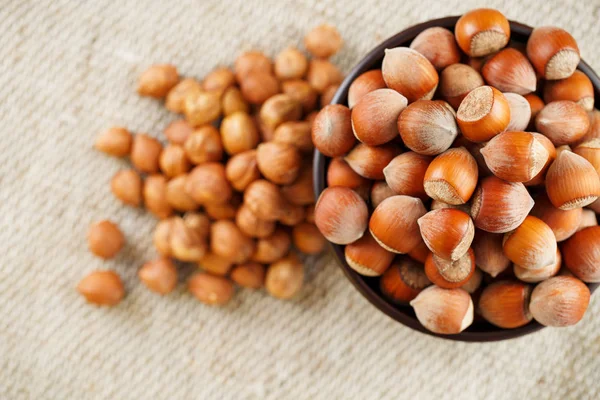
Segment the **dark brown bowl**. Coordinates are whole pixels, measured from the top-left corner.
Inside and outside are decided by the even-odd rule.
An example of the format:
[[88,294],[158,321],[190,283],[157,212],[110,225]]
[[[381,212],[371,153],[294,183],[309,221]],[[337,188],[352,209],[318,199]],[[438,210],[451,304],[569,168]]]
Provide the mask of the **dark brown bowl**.
[[[464,332],[454,335],[441,335],[430,332],[421,325],[410,306],[400,306],[392,304],[383,297],[379,288],[379,279],[362,276],[349,267],[345,260],[344,251],[344,246],[331,244],[334,255],[347,278],[365,298],[381,311],[402,324],[423,333],[447,339],[470,342],[480,342],[504,340],[523,336],[540,330],[545,327],[534,321],[522,327],[514,329],[501,329],[483,321],[476,321]],[[412,40],[422,31],[431,27],[442,27],[453,30],[459,17],[446,17],[425,22],[411,27],[399,33],[384,41],[359,62],[348,75],[333,98],[332,103],[347,105],[347,95],[350,84],[362,73],[381,66],[385,49],[403,46],[409,46]],[[314,190],[317,198],[326,186],[326,170],[330,160],[316,149],[314,160]],[[511,40],[525,43],[534,28],[511,21]],[[594,85],[597,102],[600,97],[600,79],[587,63],[582,60],[577,68],[588,76]],[[587,284],[592,292],[597,288],[599,284]]]

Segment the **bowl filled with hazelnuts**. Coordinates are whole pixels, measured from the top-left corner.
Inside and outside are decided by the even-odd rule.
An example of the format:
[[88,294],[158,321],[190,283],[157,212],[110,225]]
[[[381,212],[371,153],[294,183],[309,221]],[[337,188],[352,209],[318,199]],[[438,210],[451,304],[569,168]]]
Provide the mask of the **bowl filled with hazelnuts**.
[[508,20],[497,10],[477,9],[460,16],[433,20],[408,28],[378,45],[348,75],[333,98],[315,119],[311,135],[316,148],[314,159],[315,224],[328,240],[345,275],[364,297],[388,316],[417,331],[448,339],[467,341],[496,341],[522,336],[544,328],[574,325],[582,319],[600,279],[600,233],[595,212],[600,211],[600,112],[594,108],[600,88],[600,79],[581,58],[576,41],[567,31],[553,27],[534,28]]

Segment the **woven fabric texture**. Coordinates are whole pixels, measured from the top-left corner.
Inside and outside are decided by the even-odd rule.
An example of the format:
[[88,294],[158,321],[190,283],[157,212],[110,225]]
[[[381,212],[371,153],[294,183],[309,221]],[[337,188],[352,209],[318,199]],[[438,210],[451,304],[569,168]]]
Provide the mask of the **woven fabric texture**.
[[[1,0],[0,7],[0,236],[0,399],[346,399],[600,399],[600,300],[595,296],[583,321],[576,327],[546,330],[520,339],[491,344],[465,344],[436,339],[409,330],[381,314],[356,292],[328,255],[312,263],[302,295],[290,302],[280,302],[261,292],[240,291],[230,305],[222,309],[202,305],[185,292],[183,285],[166,298],[157,297],[138,283],[136,273],[140,264],[154,256],[150,236],[156,221],[147,213],[120,205],[110,193],[108,180],[127,163],[100,154],[91,148],[97,132],[116,123],[158,137],[173,118],[158,102],[135,95],[136,76],[152,62],[173,62],[184,75],[201,77],[217,65],[229,65],[241,51],[256,47],[272,55],[289,45],[301,45],[303,34],[322,21],[338,26],[346,44],[335,60],[346,72],[381,40],[413,24],[485,5],[501,9],[509,18],[533,25],[556,25],[568,29],[579,42],[584,59],[600,70],[600,1],[496,1],[448,0],[443,2],[382,0],[260,0],[109,1],[105,0]],[[117,308],[105,309],[87,306],[73,288],[86,273],[98,268],[113,268],[124,277],[128,296]],[[108,217],[118,222],[127,236],[127,248],[114,260],[105,263],[87,252],[85,237],[90,222]]]

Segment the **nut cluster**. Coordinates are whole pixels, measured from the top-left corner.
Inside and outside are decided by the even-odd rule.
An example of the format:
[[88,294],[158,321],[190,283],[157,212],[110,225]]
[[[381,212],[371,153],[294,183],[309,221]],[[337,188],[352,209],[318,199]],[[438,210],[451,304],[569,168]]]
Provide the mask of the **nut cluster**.
[[[304,278],[304,265],[292,247],[304,254],[319,254],[327,243],[314,223],[314,200],[312,178],[312,153],[314,149],[311,133],[315,112],[330,101],[342,79],[342,73],[328,59],[340,49],[342,41],[338,31],[330,25],[320,25],[305,37],[305,48],[314,58],[293,47],[286,48],[272,60],[260,51],[249,51],[238,57],[232,68],[217,68],[200,81],[190,78],[181,78],[173,65],[153,65],[140,76],[138,86],[139,95],[163,99],[166,109],[185,117],[169,124],[164,131],[166,144],[146,134],[133,134],[123,127],[113,127],[98,136],[94,147],[103,152],[118,157],[129,157],[133,168],[118,172],[111,181],[112,193],[124,204],[135,207],[143,206],[159,220],[152,237],[159,257],[144,264],[138,272],[139,279],[152,291],[163,295],[175,290],[179,277],[175,261],[195,264],[203,271],[192,274],[187,283],[188,290],[202,303],[224,306],[233,297],[234,285],[254,289],[264,288],[271,296],[282,299],[292,298],[302,289]],[[90,303],[115,306],[124,296],[124,288],[118,275],[111,271],[96,271],[85,278],[77,287]],[[113,222],[103,221],[91,227],[88,238],[90,250],[101,258],[113,258],[124,244],[124,236]]]
[[524,48],[508,47],[511,29],[505,16],[493,9],[476,9],[459,18],[454,32],[438,27],[425,30],[409,46],[385,50],[381,68],[365,72],[350,84],[347,105],[327,105],[317,116],[311,132],[316,148],[331,159],[327,172],[327,186],[314,208],[316,225],[328,241],[345,246],[346,263],[360,275],[380,277],[380,291],[391,303],[412,306],[420,322],[428,329],[439,334],[457,334],[471,325],[476,313],[495,326],[506,329],[520,327],[534,320],[549,326],[575,325],[583,316],[591,295],[584,282],[600,282],[600,232],[594,211],[600,211],[600,134],[597,110],[593,110],[594,91],[588,76],[576,70],[580,57],[576,41],[564,30],[552,27],[536,28]]

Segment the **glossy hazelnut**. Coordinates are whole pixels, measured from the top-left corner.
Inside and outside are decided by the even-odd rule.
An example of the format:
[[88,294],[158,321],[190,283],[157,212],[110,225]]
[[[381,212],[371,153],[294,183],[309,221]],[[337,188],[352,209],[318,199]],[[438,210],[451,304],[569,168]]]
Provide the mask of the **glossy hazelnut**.
[[443,69],[444,70],[440,73],[439,94],[456,110],[458,109],[460,104],[466,95],[472,90],[485,84],[483,79],[479,72],[470,66],[465,64],[453,64]]
[[492,324],[501,328],[510,329],[516,328],[527,324],[533,319],[529,309],[529,304],[532,291],[532,286],[518,282],[504,281],[499,281],[488,285],[482,292],[479,300],[478,309],[484,319]]
[[428,156],[421,155],[414,152],[406,152],[397,156],[389,162],[383,170],[385,181],[396,194],[404,195],[426,199],[427,195],[424,188],[423,183],[425,175],[432,158]]
[[446,260],[431,253],[427,256],[425,264],[425,272],[428,278],[431,282],[439,287],[447,289],[452,289],[461,287],[466,284],[474,273],[476,268],[475,259],[473,251],[470,248],[465,254],[456,260],[452,261]]
[[330,161],[328,168],[326,178],[328,186],[340,186],[352,189],[358,193],[361,197],[365,198],[368,193],[370,182],[369,180],[361,176],[353,170],[343,158],[335,158]]
[[478,176],[478,168],[477,163],[471,154],[463,147],[449,149],[432,160],[427,169],[424,176],[424,189],[428,196],[436,200],[453,205],[464,204],[471,198],[477,184]]
[[562,260],[561,254],[558,249],[556,253],[556,258],[555,262],[543,267],[535,270],[523,268],[515,264],[513,266],[513,271],[516,277],[520,280],[524,282],[531,283],[538,283],[558,274],[561,268],[561,264]]
[[413,308],[420,323],[427,329],[435,333],[442,334],[456,334],[461,332],[472,324],[473,320],[474,310],[473,303],[469,294],[462,289],[445,289],[434,286],[430,286],[419,293],[410,303]]
[[431,99],[438,85],[439,77],[437,72],[429,60],[415,50],[404,47],[397,47],[392,49],[386,49],[381,68],[384,81],[389,88],[403,94],[407,99],[409,103],[422,99],[427,100]]
[[417,51],[430,61],[437,70],[441,70],[448,66],[459,62],[461,56],[453,34],[450,30],[440,27],[433,27],[424,30],[416,36],[411,43],[410,48]]
[[304,268],[297,256],[291,254],[286,257],[275,262],[268,267],[265,279],[265,287],[268,293],[272,296],[281,299],[289,299],[295,296],[302,289],[304,278]]
[[564,79],[571,76],[579,63],[580,59],[579,49],[575,40],[569,33],[562,29],[554,27],[547,26],[534,29],[529,38],[527,44],[527,56],[539,74],[545,79],[550,80]]
[[485,232],[486,231],[477,230],[475,234],[472,246],[474,253],[477,266],[493,278],[495,278],[509,267],[511,263],[509,259],[504,255],[503,248],[503,235],[501,234]]
[[505,131],[525,131],[529,125],[531,118],[531,109],[528,101],[521,95],[514,93],[504,93],[506,99],[509,104],[510,112],[510,121]]
[[212,252],[220,256],[230,260],[235,263],[241,263],[250,259],[255,249],[255,244],[253,240],[242,233],[235,223],[229,220],[220,220],[214,222],[211,226],[210,244]]
[[383,170],[390,163],[392,159],[400,153],[400,148],[394,144],[387,144],[373,147],[361,143],[354,147],[344,159],[352,169],[361,176],[368,179],[381,180],[385,178]]
[[375,69],[363,73],[356,78],[350,85],[348,93],[348,106],[352,108],[367,94],[375,90],[385,88],[387,87],[383,79],[382,73],[380,69]]
[[380,145],[389,142],[398,136],[398,118],[407,105],[407,99],[401,94],[394,90],[385,88],[387,89],[377,89],[363,96],[361,100],[355,105],[351,112],[351,121],[353,133],[358,140],[367,145],[372,146]]
[[164,98],[170,90],[179,82],[179,76],[176,67],[169,64],[157,64],[151,66],[139,76],[137,91],[142,96],[147,96],[157,98]]
[[356,192],[348,188],[342,187],[328,187],[321,194],[315,206],[315,217],[316,225],[324,236],[330,241],[337,244],[346,244],[354,242],[362,236],[367,227],[369,214],[366,203]]
[[557,151],[553,143],[545,136],[539,133],[532,132],[532,134],[546,149],[549,155],[548,159],[538,174],[533,178],[530,181],[524,182],[525,186],[536,186],[544,184],[547,171],[556,158],[557,154]]
[[136,207],[140,206],[142,199],[142,187],[143,183],[139,174],[133,169],[123,170],[117,172],[113,177],[111,181],[111,190],[116,198],[125,204]]
[[600,139],[592,139],[592,140],[584,142],[580,144],[572,150],[574,153],[584,158],[591,163],[598,173],[600,173]]
[[571,272],[577,277],[586,282],[600,282],[600,227],[596,226],[592,226],[584,229],[576,233],[563,244],[562,252],[564,263]]
[[498,52],[489,59],[484,65],[482,69],[482,73],[483,77],[488,84],[503,92],[510,92],[523,95],[536,91],[537,78],[533,67],[525,55],[519,51],[513,48],[508,48]]
[[231,155],[238,154],[248,150],[254,149],[258,144],[260,140],[258,129],[252,117],[245,113],[241,112],[238,112],[225,117],[222,121],[220,129],[223,146],[226,152]]
[[81,280],[77,286],[77,290],[86,300],[89,303],[101,306],[114,306],[121,302],[125,294],[124,286],[121,279],[118,274],[112,271],[97,270],[92,272]]
[[380,282],[380,289],[383,295],[390,301],[394,303],[403,305],[408,303],[414,299],[422,290],[431,284],[425,273],[422,265],[406,257],[402,257],[393,262],[381,277]]
[[461,258],[467,251],[470,247],[473,240],[475,228],[469,215],[462,211],[450,208],[446,208],[428,212],[417,221],[423,239],[428,248],[437,256],[445,260],[451,261],[455,261]]
[[134,167],[141,172],[150,173],[157,173],[159,170],[159,159],[162,148],[162,144],[156,139],[145,134],[138,134],[134,136],[130,157],[130,159]]
[[394,258],[395,254],[381,247],[369,232],[366,232],[361,238],[345,247],[345,260],[351,268],[360,274],[366,276],[378,276],[383,274],[391,264]]
[[209,162],[213,162],[220,161],[223,156],[223,147],[219,131],[213,125],[208,125],[199,128],[192,132],[184,143],[184,148],[186,156],[192,163],[197,165]]
[[600,179],[592,164],[584,158],[570,151],[562,151],[557,157],[548,170],[546,177],[546,190],[551,203],[556,207],[562,210],[569,210],[586,206],[594,202],[600,194]]
[[192,295],[201,302],[208,305],[214,305],[219,306],[224,305],[230,301],[234,293],[233,285],[229,280],[225,278],[204,273],[195,273],[188,281],[188,289]]
[[594,88],[590,79],[583,72],[576,70],[571,76],[565,79],[551,81],[547,81],[544,85],[543,97],[546,103],[562,100],[567,100],[574,101],[588,112],[593,110],[594,106]]
[[545,135],[552,141],[555,146],[563,145],[575,142],[581,139],[587,133],[590,126],[590,121],[588,115],[582,107],[572,101],[564,100],[548,103],[538,114],[536,118],[536,125],[537,131]]
[[552,204],[546,195],[541,195],[535,198],[535,204],[530,214],[544,221],[552,230],[556,238],[556,241],[559,242],[567,239],[577,231],[580,225],[582,217],[582,208],[577,208],[570,210],[561,210],[552,205]]
[[94,147],[98,150],[110,155],[118,157],[124,157],[130,154],[132,146],[133,136],[126,128],[120,127],[111,127],[97,136]]
[[175,266],[172,261],[166,258],[158,258],[158,259],[145,263],[138,272],[139,279],[144,283],[146,287],[152,291],[162,295],[168,294],[174,290],[177,284],[178,274]]
[[523,222],[513,231],[506,234],[503,243],[503,249],[506,256],[514,263],[526,269],[539,269],[555,262],[557,246],[554,234],[549,226],[541,220],[532,216],[527,216]]
[[561,327],[573,325],[580,321],[583,317],[589,304],[590,296],[590,290],[584,283],[575,278],[567,276],[559,276],[548,279],[536,286],[531,296],[530,309],[532,315],[534,319],[543,325],[548,326]]
[[388,184],[384,181],[378,181],[373,184],[371,188],[370,195],[370,199],[371,205],[375,208],[384,200],[389,197],[396,195],[396,192],[390,188]]
[[508,21],[502,13],[493,9],[481,8],[472,10],[462,15],[457,22],[455,28],[455,32],[456,40],[461,49],[468,55],[472,57],[480,57],[488,55],[497,51],[503,48],[508,44],[510,37],[510,26]]
[[121,231],[117,225],[110,221],[106,220],[102,220],[91,225],[87,233],[88,249],[95,255],[104,259],[109,259],[115,257],[122,248],[125,242],[125,239]]
[[352,127],[350,110],[346,107],[342,105],[329,105],[322,109],[316,117],[312,129],[312,139],[316,148],[322,153],[329,157],[339,157],[351,150],[356,142]]
[[463,135],[469,140],[475,142],[482,142],[487,141],[506,129],[510,121],[510,106],[504,95],[496,89],[490,86],[481,86],[468,93],[461,103],[457,111],[457,119],[458,125]]

